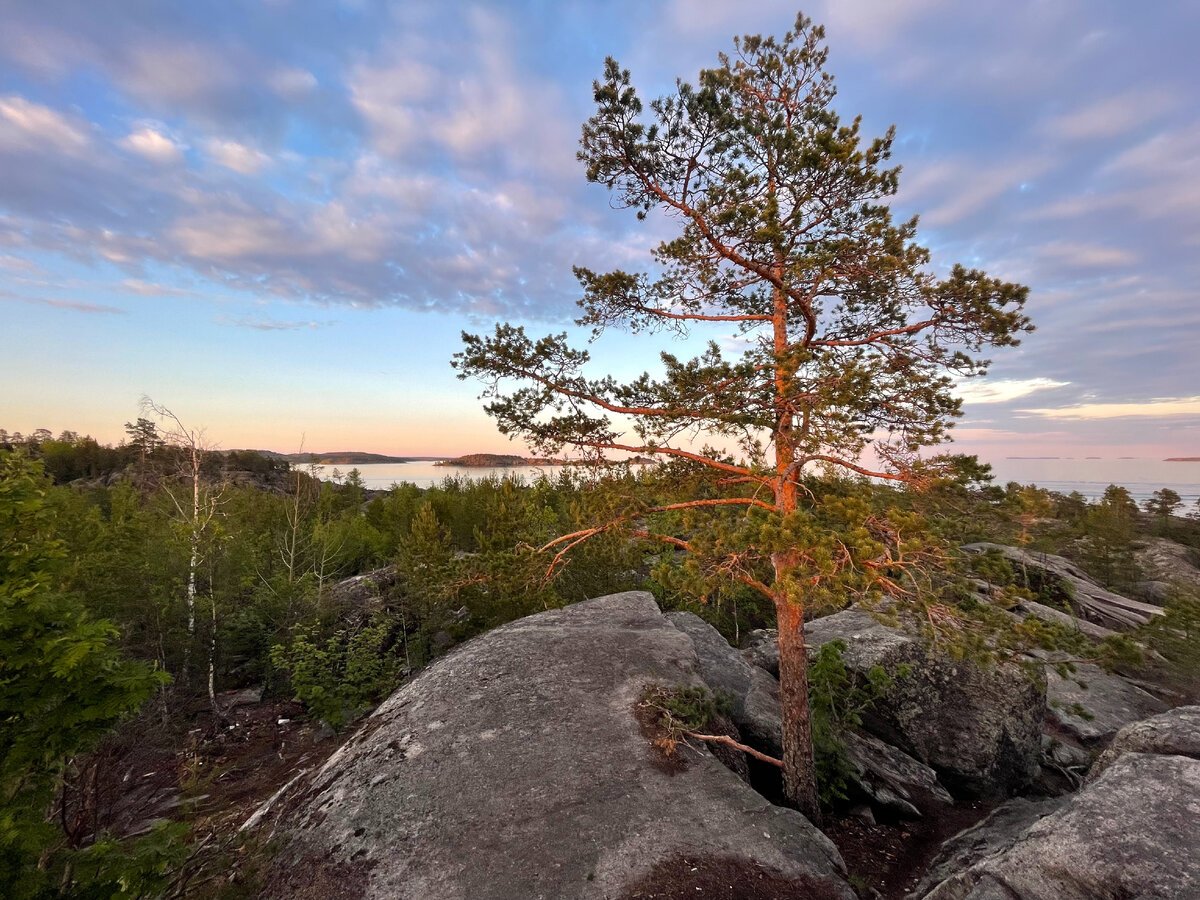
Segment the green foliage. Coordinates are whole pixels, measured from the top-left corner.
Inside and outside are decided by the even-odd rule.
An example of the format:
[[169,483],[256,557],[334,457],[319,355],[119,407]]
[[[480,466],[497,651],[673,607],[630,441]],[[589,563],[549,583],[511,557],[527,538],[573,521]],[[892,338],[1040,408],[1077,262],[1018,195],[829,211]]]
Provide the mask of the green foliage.
[[119,840],[103,835],[91,845],[75,854],[72,859],[74,883],[70,891],[63,893],[72,900],[107,900],[124,897],[137,898],[162,896],[173,883],[193,849],[189,844],[189,828],[184,822],[159,822],[146,834],[134,839]]
[[[829,521],[863,511],[849,500],[827,514],[804,502],[800,473],[825,465],[850,473],[870,445],[904,481],[924,479],[929,467],[912,463],[913,450],[941,442],[959,407],[945,373],[982,373],[987,362],[973,355],[987,345],[1010,346],[1030,324],[1021,311],[1027,290],[957,266],[943,282],[928,274],[928,252],[915,243],[916,221],[895,223],[885,201],[897,191],[899,170],[888,166],[894,135],[864,141],[857,121],[843,125],[833,107],[822,29],[801,16],[783,38],[746,37],[735,55],[700,73],[697,87],[680,81],[675,93],[643,105],[627,73],[611,58],[594,87],[595,113],[583,126],[582,154],[589,180],[606,185],[619,203],[644,215],[655,208],[677,216],[681,232],[652,251],[656,275],[576,269],[582,291],[580,324],[647,334],[665,330],[682,335],[715,319],[748,335],[745,353],[728,359],[715,343],[690,361],[663,352],[661,377],[647,373],[628,383],[586,375],[591,353],[569,346],[565,333],[534,340],[519,327],[499,323],[491,336],[464,335],[464,350],[453,359],[461,377],[478,379],[499,428],[550,454],[569,446],[597,458],[612,450],[651,453],[696,464],[686,477],[708,483],[694,514],[664,515],[648,532],[683,540],[704,559],[682,576],[709,592],[735,581],[772,587],[763,565],[773,554],[790,580],[777,589],[798,600],[804,585],[833,585],[828,573],[845,554],[827,537]],[[636,500],[613,510],[606,531],[636,522],[652,508]],[[786,565],[784,555],[799,547],[805,564]],[[844,565],[839,575],[876,571]],[[794,540],[818,534],[819,547]],[[613,420],[612,413],[631,419],[632,429]]]
[[719,731],[716,721],[729,715],[733,703],[727,695],[714,693],[704,686],[693,687],[649,685],[638,701],[638,709],[646,714],[656,733],[652,743],[668,757],[673,756],[679,744],[687,741],[689,733]]
[[1085,539],[1081,562],[1091,575],[1114,589],[1127,589],[1142,578],[1133,553],[1133,542],[1137,532],[1137,506],[1126,489],[1110,484],[1099,502],[1090,506],[1085,522]]
[[854,770],[846,752],[843,735],[862,724],[862,714],[873,704],[882,699],[897,679],[908,677],[909,667],[901,666],[891,675],[880,666],[874,666],[861,675],[848,669],[844,661],[845,641],[835,640],[822,644],[810,657],[808,673],[814,750],[819,794],[822,804],[827,807],[847,798],[847,792]]
[[727,696],[716,694],[704,687],[681,687],[658,694],[657,701],[684,730],[695,731],[700,730],[717,717],[730,715],[731,701]]
[[47,817],[65,768],[73,757],[89,750],[124,718],[139,708],[166,679],[143,664],[124,659],[116,646],[117,630],[107,621],[91,619],[81,598],[60,591],[56,576],[65,550],[53,535],[52,509],[45,500],[48,487],[40,464],[11,451],[0,451],[0,726],[0,880],[15,897],[35,896],[72,882],[71,869],[74,848],[65,846],[65,835]]
[[1136,637],[1164,658],[1170,671],[1185,683],[1195,685],[1200,678],[1200,594],[1196,590],[1176,587],[1164,607],[1165,615],[1153,619],[1135,633]]
[[362,715],[397,686],[403,673],[403,661],[397,656],[390,623],[382,622],[351,630],[340,630],[322,641],[312,631],[298,633],[289,644],[276,645],[271,652],[272,665],[287,674],[296,697],[315,715],[336,732]]
[[1169,488],[1161,488],[1153,493],[1143,504],[1146,511],[1159,520],[1159,528],[1165,534],[1170,528],[1170,520],[1174,513],[1183,506],[1183,500],[1177,492]]
[[1007,558],[1000,552],[996,550],[988,550],[987,552],[973,555],[970,559],[969,564],[973,573],[990,584],[1003,587],[1012,584],[1014,580],[1013,568]]

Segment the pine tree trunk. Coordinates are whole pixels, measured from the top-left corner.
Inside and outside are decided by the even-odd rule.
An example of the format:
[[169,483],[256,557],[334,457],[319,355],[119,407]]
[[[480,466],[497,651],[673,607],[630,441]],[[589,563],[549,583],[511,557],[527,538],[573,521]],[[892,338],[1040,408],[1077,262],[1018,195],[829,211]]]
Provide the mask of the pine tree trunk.
[[782,717],[784,791],[788,800],[814,824],[820,824],[821,818],[817,790],[808,693],[807,652],[803,630],[803,608],[796,604],[780,598],[776,603],[780,665],[780,682]]

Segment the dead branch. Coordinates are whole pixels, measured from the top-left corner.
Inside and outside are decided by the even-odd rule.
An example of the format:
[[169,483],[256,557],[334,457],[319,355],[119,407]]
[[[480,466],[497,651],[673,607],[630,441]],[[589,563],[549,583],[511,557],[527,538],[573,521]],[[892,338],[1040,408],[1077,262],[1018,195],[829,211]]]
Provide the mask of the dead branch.
[[783,769],[783,761],[763,753],[749,746],[743,744],[726,735],[709,735],[689,731],[685,733],[687,737],[711,743],[717,743],[725,745],[742,752],[762,762],[778,767]]

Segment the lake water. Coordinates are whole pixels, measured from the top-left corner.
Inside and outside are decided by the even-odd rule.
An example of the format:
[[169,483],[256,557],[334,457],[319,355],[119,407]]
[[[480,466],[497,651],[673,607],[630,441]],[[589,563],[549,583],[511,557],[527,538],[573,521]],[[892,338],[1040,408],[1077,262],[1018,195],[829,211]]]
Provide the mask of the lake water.
[[[1065,493],[1078,491],[1090,499],[1098,498],[1110,483],[1126,487],[1136,500],[1144,500],[1155,490],[1165,487],[1173,489],[1190,505],[1200,496],[1200,462],[1168,462],[1158,459],[999,459],[990,459],[997,485],[1015,481]],[[367,488],[386,489],[396,482],[408,482],[424,488],[438,484],[447,477],[520,477],[529,482],[543,475],[556,479],[564,467],[533,467],[487,468],[439,466],[431,462],[358,465]],[[587,470],[576,467],[565,468],[586,478]],[[325,466],[322,477],[331,478],[334,467]],[[350,466],[338,467],[343,474]]]

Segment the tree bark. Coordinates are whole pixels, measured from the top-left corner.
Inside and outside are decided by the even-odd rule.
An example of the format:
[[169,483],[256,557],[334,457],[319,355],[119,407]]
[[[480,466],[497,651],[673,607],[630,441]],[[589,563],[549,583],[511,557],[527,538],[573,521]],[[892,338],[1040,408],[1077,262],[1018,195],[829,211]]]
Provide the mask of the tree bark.
[[820,824],[821,818],[817,789],[808,693],[807,652],[803,630],[803,607],[780,597],[776,602],[780,664],[780,683],[782,718],[784,793],[788,800],[814,824]]

